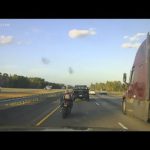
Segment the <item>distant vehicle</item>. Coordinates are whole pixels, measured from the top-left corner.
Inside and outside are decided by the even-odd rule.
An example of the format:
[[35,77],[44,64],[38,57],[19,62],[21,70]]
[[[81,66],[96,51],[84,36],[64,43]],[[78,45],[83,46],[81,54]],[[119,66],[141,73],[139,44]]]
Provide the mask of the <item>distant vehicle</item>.
[[87,99],[85,100],[89,101],[89,90],[87,86],[85,85],[75,85],[74,89],[73,90],[74,99],[78,99],[76,98],[83,99]]
[[99,94],[103,95],[107,95],[109,93],[105,90],[103,90],[99,92],[101,93]]
[[89,90],[89,94],[92,95],[96,95],[96,92],[93,90]]
[[52,86],[46,86],[47,87],[43,88],[47,90],[52,89]]
[[136,54],[135,58],[130,74],[129,83],[126,82],[126,78],[127,76],[125,72],[123,75],[123,80],[124,82],[127,86],[127,90],[124,95],[123,97],[122,108],[123,113],[125,114],[134,116],[140,119],[145,121],[149,121],[150,119],[150,36],[148,32],[147,37],[140,46]]

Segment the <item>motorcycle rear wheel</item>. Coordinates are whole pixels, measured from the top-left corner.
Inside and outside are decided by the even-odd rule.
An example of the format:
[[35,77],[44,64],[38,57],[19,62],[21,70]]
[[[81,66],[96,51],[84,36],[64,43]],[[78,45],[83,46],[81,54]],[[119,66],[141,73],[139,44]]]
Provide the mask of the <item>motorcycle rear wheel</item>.
[[62,117],[64,120],[67,116],[67,110],[68,109],[64,108],[62,110]]

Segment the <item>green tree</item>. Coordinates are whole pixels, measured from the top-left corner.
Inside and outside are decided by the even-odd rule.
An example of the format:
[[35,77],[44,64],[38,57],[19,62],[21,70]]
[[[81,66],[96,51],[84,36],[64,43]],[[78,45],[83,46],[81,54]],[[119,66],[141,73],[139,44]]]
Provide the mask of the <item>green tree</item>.
[[0,71],[0,86],[2,86],[2,73]]
[[92,83],[91,82],[90,88],[91,90],[95,90],[95,85]]
[[2,76],[2,84],[4,87],[8,87],[9,83],[9,77],[7,73],[4,73]]

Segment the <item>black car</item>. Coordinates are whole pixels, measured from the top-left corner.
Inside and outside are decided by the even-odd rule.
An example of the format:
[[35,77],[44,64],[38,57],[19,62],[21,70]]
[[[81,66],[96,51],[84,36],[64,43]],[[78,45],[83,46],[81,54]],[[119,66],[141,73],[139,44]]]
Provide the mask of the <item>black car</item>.
[[83,99],[87,99],[85,100],[89,101],[89,90],[87,86],[85,85],[76,85],[73,90],[74,99],[78,99],[76,98]]

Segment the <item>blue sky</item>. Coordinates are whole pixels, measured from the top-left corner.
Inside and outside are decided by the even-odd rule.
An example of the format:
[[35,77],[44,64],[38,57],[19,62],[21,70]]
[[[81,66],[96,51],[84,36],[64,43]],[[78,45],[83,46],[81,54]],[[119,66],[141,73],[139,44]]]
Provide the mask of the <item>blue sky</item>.
[[[85,84],[90,85],[90,83],[105,82],[108,80],[118,80],[122,81],[122,75],[125,71],[129,75],[138,47],[145,38],[148,31],[150,31],[150,19],[80,19],[0,19],[0,72],[4,73],[15,74],[33,77],[41,77],[48,81],[75,85],[76,84]],[[68,72],[70,67],[73,71],[72,73]],[[42,61],[44,59],[46,63]]]

